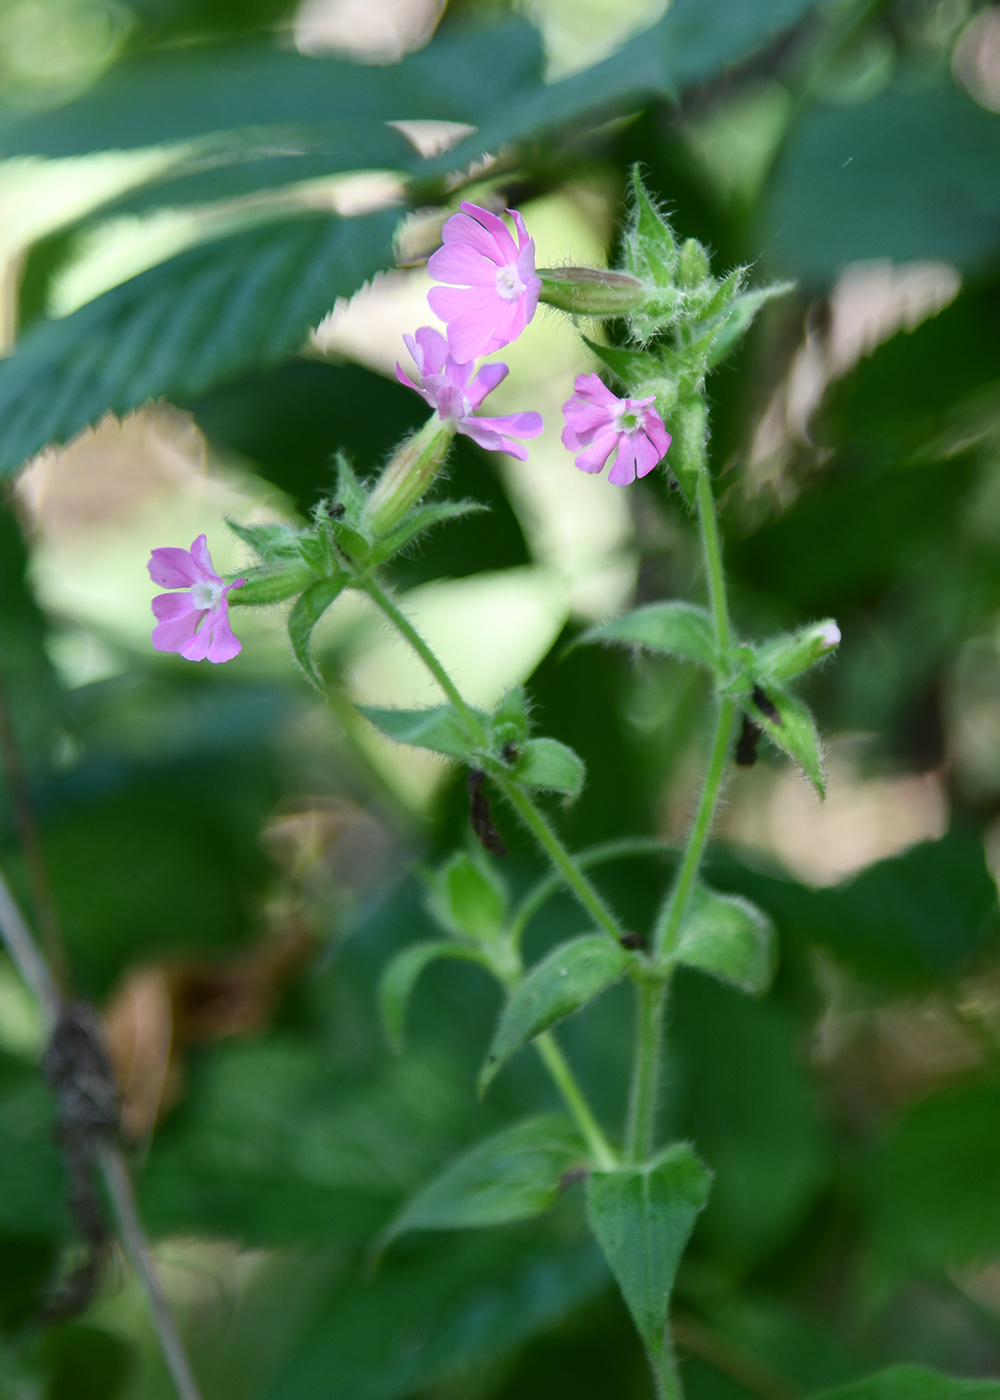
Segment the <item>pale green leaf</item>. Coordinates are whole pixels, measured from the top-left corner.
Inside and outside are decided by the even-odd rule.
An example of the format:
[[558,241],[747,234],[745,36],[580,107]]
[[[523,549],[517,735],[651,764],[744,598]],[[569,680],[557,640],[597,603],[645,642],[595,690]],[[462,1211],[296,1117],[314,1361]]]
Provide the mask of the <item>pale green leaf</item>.
[[499,881],[489,869],[463,852],[458,852],[440,869],[427,876],[431,909],[443,926],[455,934],[487,942],[496,938],[504,926],[506,907],[505,893]]
[[396,742],[429,749],[455,759],[467,759],[476,747],[468,738],[462,719],[450,704],[415,710],[358,706],[360,712],[385,735]]
[[484,1092],[503,1066],[522,1047],[557,1021],[586,1005],[620,978],[634,959],[603,933],[582,936],[557,948],[533,968],[512,994],[503,1012],[480,1077],[480,1093]]
[[382,1247],[407,1230],[445,1230],[485,1227],[533,1217],[550,1209],[558,1198],[564,1173],[587,1162],[586,1149],[575,1126],[568,1118],[547,1114],[505,1129],[467,1151],[414,1196],[384,1233]]
[[688,603],[671,601],[647,605],[623,616],[591,628],[580,637],[578,643],[603,642],[621,642],[694,661],[713,670],[716,663],[715,635],[711,617],[706,609]]
[[[769,687],[761,704],[761,693],[755,692],[748,709],[751,719],[760,726],[776,746],[785,752],[801,767],[821,798],[825,798],[825,778],[820,740],[812,715],[805,704],[796,696],[775,686]],[[773,706],[780,718],[777,722],[769,712]]]
[[506,692],[494,714],[492,722],[492,733],[499,749],[509,742],[521,745],[527,739],[529,727],[528,708],[527,700],[523,687],[515,686]]
[[754,670],[764,681],[781,683],[791,679],[831,655],[840,641],[840,630],[831,618],[800,629],[793,633],[775,637],[753,648]]
[[589,1224],[616,1278],[656,1370],[661,1376],[672,1367],[672,1352],[665,1335],[669,1304],[677,1268],[698,1216],[707,1201],[711,1178],[687,1144],[675,1144],[648,1166],[591,1174],[586,1188]]
[[964,1380],[948,1377],[917,1366],[901,1365],[878,1372],[861,1380],[817,1394],[813,1400],[1000,1400],[1000,1381],[991,1379]]
[[585,764],[571,748],[554,739],[545,737],[526,740],[520,747],[519,754],[511,774],[520,785],[564,793],[574,797],[581,791],[585,780]]
[[766,990],[773,978],[775,962],[775,935],[770,919],[749,901],[739,896],[720,894],[699,883],[692,892],[674,953],[678,961],[714,975],[752,994],[759,994]]
[[379,1007],[385,1036],[392,1049],[401,1054],[404,1047],[406,1014],[410,999],[419,977],[430,963],[439,959],[455,959],[472,961],[488,968],[489,963],[481,951],[474,947],[449,940],[439,940],[415,944],[404,949],[393,958],[383,973],[379,988]]

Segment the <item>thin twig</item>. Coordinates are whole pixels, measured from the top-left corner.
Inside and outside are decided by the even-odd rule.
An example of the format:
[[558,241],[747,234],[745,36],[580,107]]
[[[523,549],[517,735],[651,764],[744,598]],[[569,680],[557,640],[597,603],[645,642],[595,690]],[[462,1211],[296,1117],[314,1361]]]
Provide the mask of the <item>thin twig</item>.
[[[130,1175],[117,1144],[105,1142],[98,1149],[98,1159],[117,1224],[119,1237],[132,1268],[146,1296],[162,1353],[180,1400],[202,1400],[179,1333],[158,1279],[138,1212]],[[25,983],[34,994],[51,1033],[63,1008],[63,1002],[53,977],[3,876],[0,871],[0,940],[6,948]]]
[[183,1400],[201,1400],[201,1396],[187,1357],[181,1337],[163,1291],[139,1217],[132,1181],[120,1150],[115,1144],[107,1143],[99,1149],[98,1157],[105,1186],[115,1214],[120,1239],[133,1272],[145,1293],[164,1359],[179,1397]]
[[53,981],[64,994],[68,991],[68,973],[59,917],[47,871],[39,827],[30,793],[26,771],[3,675],[0,667],[0,759],[10,795],[15,823],[24,858],[37,927]]

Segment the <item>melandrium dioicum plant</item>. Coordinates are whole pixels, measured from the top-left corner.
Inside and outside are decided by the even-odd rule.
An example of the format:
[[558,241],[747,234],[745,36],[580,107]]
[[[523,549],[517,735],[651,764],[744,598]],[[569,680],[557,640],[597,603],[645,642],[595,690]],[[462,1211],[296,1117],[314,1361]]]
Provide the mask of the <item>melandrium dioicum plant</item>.
[[[415,651],[440,686],[445,703],[421,710],[363,708],[365,718],[392,739],[442,753],[467,768],[473,828],[485,850],[478,860],[458,852],[428,878],[430,907],[443,935],[400,952],[385,971],[380,997],[386,1034],[402,1050],[406,1007],[423,969],[436,958],[471,959],[497,979],[508,997],[479,1078],[482,1093],[512,1056],[532,1042],[566,1103],[567,1115],[531,1118],[477,1145],[413,1198],[379,1241],[382,1249],[404,1231],[481,1226],[526,1218],[550,1208],[569,1169],[585,1169],[588,1218],[647,1348],[660,1396],[680,1395],[667,1318],[677,1265],[710,1189],[711,1174],[686,1143],[657,1143],[654,1134],[666,992],[677,964],[694,966],[754,995],[766,990],[774,971],[774,935],[767,916],[744,899],[716,893],[699,877],[702,858],[729,765],[752,763],[762,734],[791,756],[823,795],[821,748],[811,716],[789,683],[836,648],[841,634],[829,619],[752,645],[736,637],[730,620],[708,453],[707,374],[733,348],[764,301],[785,289],[747,290],[745,268],[716,279],[704,248],[692,238],[679,243],[636,175],[623,269],[534,269],[534,245],[519,214],[513,213],[516,240],[501,217],[468,203],[444,225],[444,245],[430,260],[432,310],[447,325],[447,337],[426,327],[406,339],[416,370],[397,372],[435,410],[424,426],[402,445],[371,488],[341,458],[336,495],[320,502],[307,529],[280,524],[232,527],[259,559],[239,580],[216,575],[203,535],[190,548],[154,550],[149,572],[170,591],[154,599],[154,645],[192,659],[229,660],[241,649],[229,625],[228,609],[294,599],[287,623],[294,653],[312,684],[323,687],[309,652],[312,629],[344,589],[364,591]],[[537,436],[543,425],[534,411],[489,419],[476,411],[508,370],[498,363],[475,369],[476,358],[513,341],[541,302],[585,318],[623,318],[630,332],[630,349],[587,342],[615,388],[593,374],[580,375],[565,411],[564,442],[581,470],[598,473],[612,457],[611,482],[626,486],[664,462],[700,525],[709,606],[668,599],[588,630],[581,640],[644,648],[704,667],[714,680],[715,726],[701,794],[681,863],[648,932],[627,931],[587,876],[586,864],[566,849],[536,800],[539,792],[577,795],[585,782],[585,764],[569,747],[532,732],[528,699],[520,686],[510,690],[492,715],[472,707],[378,576],[381,566],[432,526],[476,508],[472,503],[424,502],[458,431],[487,448],[527,456],[520,440]],[[636,1026],[631,1089],[621,1135],[600,1125],[559,1046],[552,1027],[626,976],[635,984]],[[491,816],[490,791],[511,806],[553,866],[553,873],[512,912],[492,859],[507,853]],[[577,897],[584,931],[529,969],[522,962],[520,934],[543,900],[564,885]]]

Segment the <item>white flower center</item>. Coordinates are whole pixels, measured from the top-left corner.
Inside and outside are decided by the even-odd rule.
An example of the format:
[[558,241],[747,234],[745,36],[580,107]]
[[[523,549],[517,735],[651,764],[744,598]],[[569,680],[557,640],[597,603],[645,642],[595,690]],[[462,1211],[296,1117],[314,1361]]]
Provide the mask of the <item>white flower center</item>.
[[224,587],[223,583],[216,583],[208,581],[199,581],[190,588],[190,595],[196,608],[200,610],[208,610],[216,606],[223,597]]
[[520,279],[516,268],[512,266],[506,266],[498,270],[496,277],[496,289],[499,296],[504,300],[510,302],[516,301],[525,290],[524,285]]
[[637,430],[641,426],[639,413],[629,407],[625,407],[616,414],[613,423],[615,431],[628,434]]

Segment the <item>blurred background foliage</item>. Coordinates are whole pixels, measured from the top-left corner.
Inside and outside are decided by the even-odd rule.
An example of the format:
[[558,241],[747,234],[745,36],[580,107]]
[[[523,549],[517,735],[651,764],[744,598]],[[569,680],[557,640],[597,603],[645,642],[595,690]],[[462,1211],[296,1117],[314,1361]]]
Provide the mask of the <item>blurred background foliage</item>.
[[[498,1001],[476,968],[437,965],[420,984],[405,1059],[388,1054],[374,1017],[374,985],[391,952],[434,931],[413,861],[430,865],[470,839],[462,780],[440,762],[373,737],[343,703],[417,704],[434,696],[423,676],[359,603],[345,598],[317,633],[334,703],[316,705],[292,667],[278,616],[239,617],[244,654],[227,668],[192,667],[149,648],[148,549],[206,533],[223,569],[240,561],[223,519],[297,518],[329,487],[334,448],[372,471],[421,413],[391,374],[400,334],[426,320],[424,260],[457,193],[518,203],[547,263],[614,257],[627,166],[638,160],[680,229],[766,277],[797,279],[712,383],[714,438],[738,628],[746,635],[835,615],[845,642],[809,690],[829,741],[830,794],[823,807],[790,768],[770,757],[732,781],[711,865],[714,885],[750,895],[776,918],[783,948],[778,985],[761,1003],[684,972],[673,996],[662,1129],[695,1142],[717,1181],[677,1284],[677,1332],[689,1400],[790,1400],[902,1362],[980,1378],[1000,1368],[1000,947],[994,880],[1000,853],[1000,10],[966,0],[525,0],[457,0],[443,14],[433,0],[1,0],[0,17],[0,470],[0,670],[36,810],[74,983],[106,1016],[146,1220],[208,1400],[523,1400],[650,1395],[641,1349],[584,1226],[576,1187],[540,1225],[402,1240],[372,1278],[365,1250],[402,1199],[467,1143],[553,1098],[533,1059],[518,1057],[482,1105],[472,1089]],[[393,566],[410,610],[478,703],[528,678],[541,724],[588,758],[588,787],[558,818],[576,846],[652,830],[670,844],[685,832],[700,760],[701,684],[671,661],[564,648],[583,622],[700,587],[689,517],[654,477],[626,493],[575,473],[558,440],[558,407],[585,361],[570,329],[549,312],[512,349],[498,409],[543,408],[549,425],[527,464],[486,457],[460,439],[448,487],[490,506]],[[116,1256],[84,1315],[43,1328],[38,1301],[75,1256],[34,1011],[9,964],[0,960],[0,1397],[10,1400],[157,1400],[170,1394],[140,1300]],[[567,1051],[609,1125],[621,1114],[631,1033],[629,999],[619,987],[565,1027]],[[609,863],[596,877],[628,923],[650,917],[667,857]],[[557,896],[528,928],[531,956],[581,929],[576,907]],[[0,789],[0,863],[32,906],[7,787]],[[537,859],[502,813],[512,894],[539,874]]]

